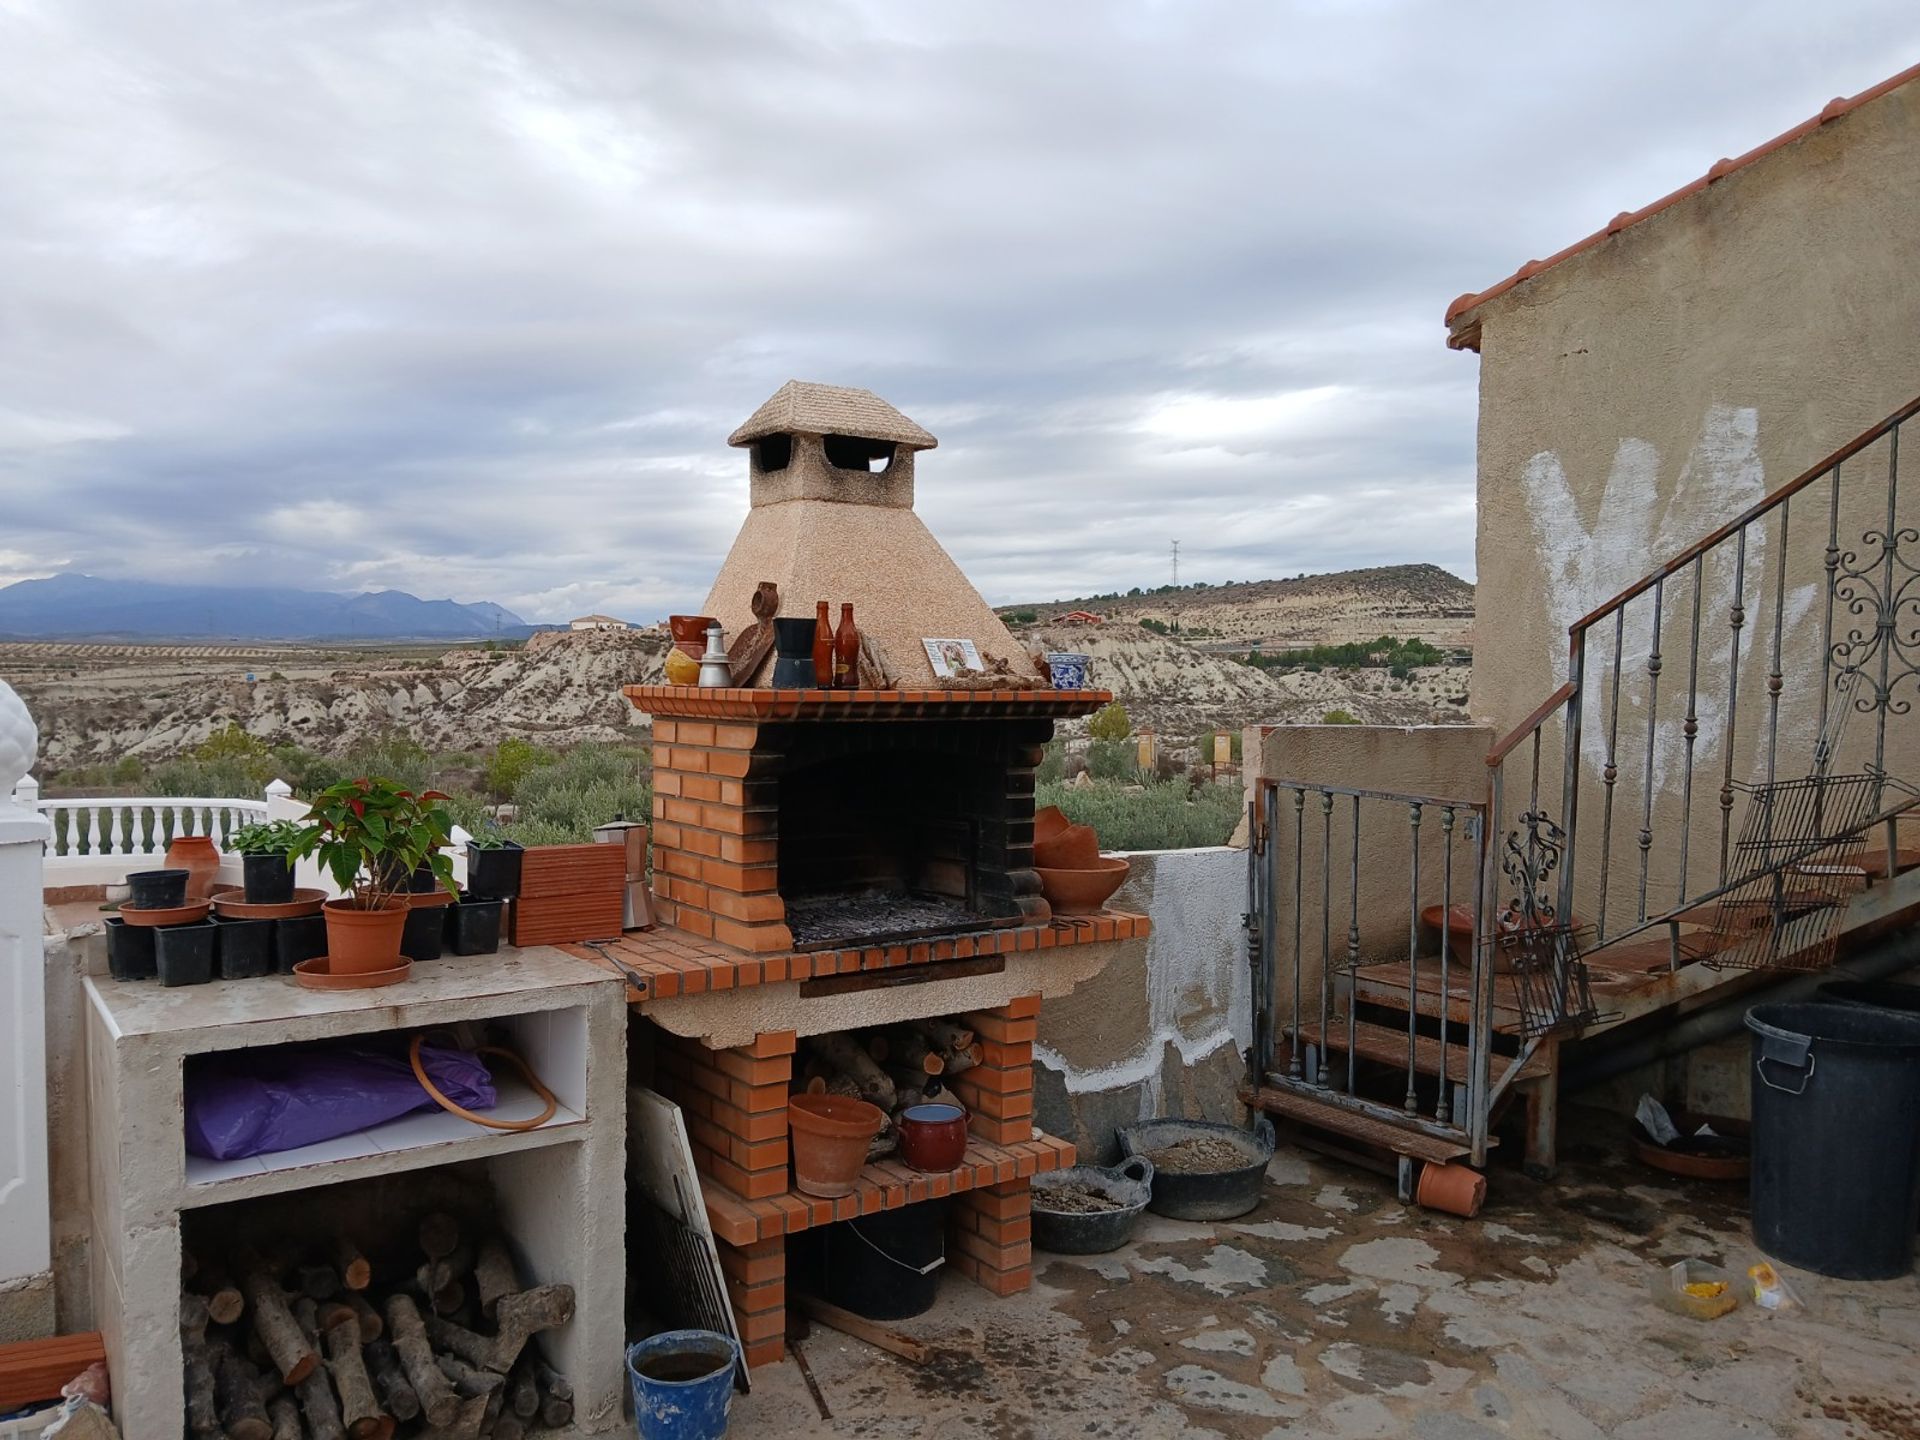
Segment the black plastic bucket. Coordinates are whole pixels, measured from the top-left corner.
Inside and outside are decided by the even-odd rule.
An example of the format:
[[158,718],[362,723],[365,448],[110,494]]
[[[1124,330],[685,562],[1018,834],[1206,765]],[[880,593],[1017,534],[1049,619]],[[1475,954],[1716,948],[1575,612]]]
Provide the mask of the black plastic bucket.
[[275,971],[284,974],[292,973],[297,964],[326,954],[325,917],[316,915],[278,919],[274,924],[274,943]]
[[285,904],[292,900],[295,875],[291,858],[284,852],[249,853],[242,856],[244,898],[247,904]]
[[453,907],[449,906],[415,906],[410,909],[402,931],[401,953],[408,959],[414,961],[432,961],[441,959],[446,921],[442,911]]
[[221,978],[229,980],[260,977],[269,974],[273,968],[274,921],[270,920],[234,920],[217,916],[214,921],[216,933],[216,952],[218,972]]
[[945,1260],[947,1200],[933,1199],[821,1227],[818,1232],[817,1283],[812,1286],[828,1302],[872,1320],[899,1320],[923,1314],[934,1305]]
[[1916,1216],[1920,1216],[1920,1017],[1875,1007],[1813,1003],[1758,1005],[1745,1018],[1753,1037],[1751,1221],[1756,1242],[1769,1256],[1832,1278],[1870,1280],[1898,1278],[1913,1270]]
[[444,944],[454,955],[463,957],[496,953],[499,948],[502,925],[503,900],[476,898],[469,893],[462,896],[458,902],[442,908],[445,918]]
[[1920,1014],[1920,986],[1886,981],[1854,981],[1836,980],[1821,985],[1816,992],[1816,1002],[1877,1007],[1907,1013]]
[[154,928],[130,925],[115,915],[104,921],[108,944],[109,975],[115,980],[136,980],[152,978],[156,973]]

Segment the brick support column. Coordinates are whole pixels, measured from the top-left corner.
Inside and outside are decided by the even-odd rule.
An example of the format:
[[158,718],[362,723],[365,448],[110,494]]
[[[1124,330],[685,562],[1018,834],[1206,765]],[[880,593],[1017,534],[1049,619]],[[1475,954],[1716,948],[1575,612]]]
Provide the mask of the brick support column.
[[780,1361],[784,1356],[786,1285],[785,1238],[777,1237],[740,1247],[718,1246],[728,1292],[742,1339],[749,1368]]
[[793,947],[778,886],[776,772],[783,758],[763,744],[762,728],[756,724],[661,720],[654,725],[654,893],[661,923],[756,954],[784,953]]
[[727,1190],[749,1200],[785,1194],[789,1186],[789,1153],[786,1112],[796,1040],[794,1032],[769,1032],[744,1046],[712,1050],[695,1040],[663,1033],[658,1054],[658,1076],[661,1092],[682,1108],[697,1169]]
[[1037,1031],[1040,996],[1019,997],[996,1010],[966,1014],[962,1021],[975,1031],[982,1053],[982,1061],[954,1078],[950,1089],[971,1115],[970,1131],[980,1138],[1000,1145],[1031,1139],[1033,1107],[1032,1048]]
[[954,1198],[950,1262],[963,1274],[999,1297],[1027,1290],[1032,1280],[1030,1180],[1024,1178],[964,1192]]

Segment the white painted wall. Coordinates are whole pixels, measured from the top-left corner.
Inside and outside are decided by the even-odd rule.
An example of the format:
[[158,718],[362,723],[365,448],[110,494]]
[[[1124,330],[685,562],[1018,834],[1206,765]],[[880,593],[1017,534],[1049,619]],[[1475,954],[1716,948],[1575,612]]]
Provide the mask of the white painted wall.
[[46,1072],[42,895],[42,853],[49,831],[45,818],[11,799],[15,784],[27,773],[37,747],[37,729],[22,700],[0,680],[0,1291],[15,1287],[49,1272],[51,1256],[46,1108]]

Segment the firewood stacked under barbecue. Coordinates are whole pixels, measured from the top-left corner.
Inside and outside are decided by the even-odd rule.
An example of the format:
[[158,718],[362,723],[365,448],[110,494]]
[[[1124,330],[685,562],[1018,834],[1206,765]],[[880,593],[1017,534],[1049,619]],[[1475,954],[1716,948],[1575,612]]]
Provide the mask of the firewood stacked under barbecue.
[[180,1324],[185,1358],[186,1423],[191,1436],[252,1440],[384,1440],[397,1435],[428,1440],[517,1440],[533,1431],[567,1426],[573,1419],[573,1386],[546,1362],[532,1336],[572,1320],[575,1294],[569,1284],[525,1285],[505,1244],[496,1234],[478,1233],[448,1212],[434,1210],[419,1221],[405,1261],[377,1269],[349,1237],[257,1249],[238,1245],[223,1256],[184,1254]]
[[957,1020],[926,1017],[891,1026],[826,1034],[803,1039],[803,1060],[796,1072],[796,1087],[808,1093],[840,1094],[868,1100],[889,1117],[869,1148],[869,1161],[891,1155],[898,1147],[897,1120],[905,1108],[937,1098],[946,1099],[945,1085],[981,1060],[974,1032]]

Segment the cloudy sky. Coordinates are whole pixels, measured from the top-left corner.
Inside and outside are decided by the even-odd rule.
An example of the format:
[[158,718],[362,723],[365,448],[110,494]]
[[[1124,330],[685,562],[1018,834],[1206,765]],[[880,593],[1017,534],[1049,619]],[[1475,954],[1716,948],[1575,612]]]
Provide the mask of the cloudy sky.
[[995,602],[1163,583],[1176,537],[1183,579],[1249,579],[1385,562],[1433,561],[1470,576],[1476,358],[1443,348],[1445,305],[1920,58],[1920,9],[1910,0],[1666,0],[1570,6],[1393,0],[1106,3],[697,2],[0,0],[0,583],[61,570],[491,599],[545,621],[596,608],[645,620],[698,603],[745,509],[745,462],[725,434],[789,376],[872,387],[941,437],[920,468],[920,512]]

